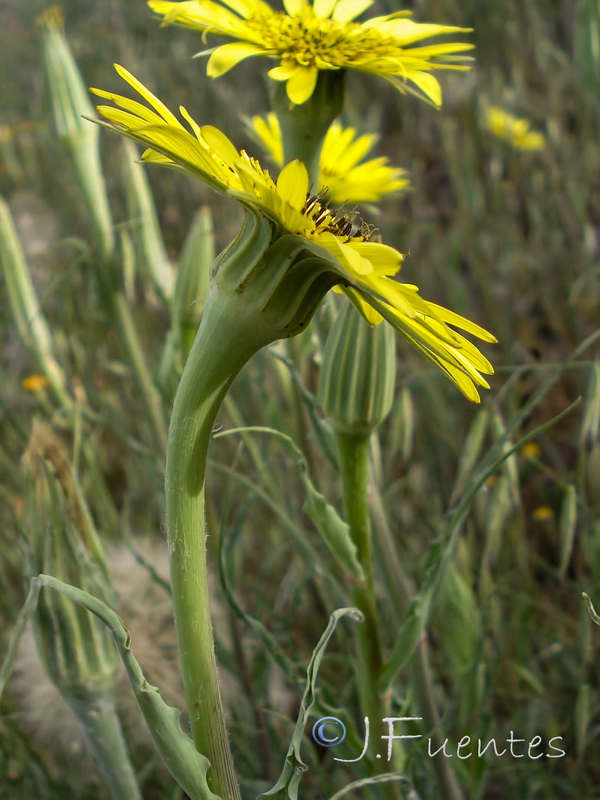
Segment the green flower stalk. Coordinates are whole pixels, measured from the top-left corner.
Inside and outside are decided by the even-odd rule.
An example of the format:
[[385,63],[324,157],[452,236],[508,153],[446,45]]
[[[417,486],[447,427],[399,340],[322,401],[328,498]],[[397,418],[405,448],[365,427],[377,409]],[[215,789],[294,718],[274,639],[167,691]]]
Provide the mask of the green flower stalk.
[[[47,591],[41,595],[34,616],[34,630],[41,660],[50,678],[59,690],[83,726],[114,800],[142,800],[129,757],[116,711],[113,691],[117,677],[118,655],[107,630],[100,622],[61,594]],[[102,550],[88,510],[61,443],[47,427],[35,422],[24,458],[27,486],[25,528],[31,546],[33,573],[51,572],[60,579],[75,584],[95,596],[108,601],[112,600],[112,589]]]
[[361,677],[359,684],[362,709],[373,720],[387,716],[385,704],[377,694],[383,655],[378,626],[368,496],[370,447],[371,437],[390,412],[393,404],[396,372],[395,339],[391,328],[384,326],[369,326],[350,304],[346,304],[339,313],[326,342],[318,388],[318,401],[328,421],[335,431],[338,449],[340,475],[342,479],[345,515],[366,581],[355,587],[353,601],[364,613],[365,623],[359,630]]

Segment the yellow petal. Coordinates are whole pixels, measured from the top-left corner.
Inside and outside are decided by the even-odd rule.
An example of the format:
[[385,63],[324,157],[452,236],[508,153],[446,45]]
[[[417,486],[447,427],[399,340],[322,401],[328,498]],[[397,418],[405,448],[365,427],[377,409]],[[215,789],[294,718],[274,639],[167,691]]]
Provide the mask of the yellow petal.
[[467,332],[472,334],[485,341],[493,343],[498,342],[497,338],[486,330],[475,323],[448,309],[431,302],[428,304],[433,307],[444,321]]
[[193,119],[187,110],[184,106],[179,106],[179,111],[182,116],[188,123],[194,132],[196,138],[201,139],[201,131],[200,127],[197,122]]
[[168,108],[151,92],[125,68],[117,64],[114,65],[116,72],[139,93],[158,113],[167,123],[181,127],[181,124]]
[[378,325],[384,318],[376,311],[375,311],[366,298],[361,295],[360,291],[355,289],[352,287],[343,287],[342,290],[367,322],[369,325]]
[[289,16],[293,16],[300,15],[304,11],[307,6],[306,0],[283,0],[283,5],[285,10]]
[[416,84],[421,91],[437,106],[440,106],[442,101],[442,96],[441,87],[437,79],[429,73],[423,72],[419,72],[413,73],[411,72],[408,77],[412,82]]
[[257,14],[273,14],[271,7],[266,3],[260,1],[262,0],[220,0],[223,4],[228,6],[238,14],[246,19]]
[[323,19],[329,18],[334,8],[338,2],[338,0],[313,0],[313,7],[314,13],[318,18]]
[[237,42],[220,46],[213,52],[208,61],[207,66],[207,76],[215,78],[224,74],[243,60],[249,57],[268,54],[266,50],[253,44]]
[[372,265],[373,274],[378,277],[395,275],[399,270],[404,259],[403,255],[390,246],[375,242],[359,242],[351,242],[347,245],[358,253]]
[[297,67],[294,73],[287,83],[287,94],[292,103],[299,105],[305,102],[311,97],[316,85],[319,70],[314,66],[312,67]]
[[294,209],[301,210],[305,204],[309,188],[309,179],[306,167],[303,163],[298,160],[294,160],[285,166],[278,177],[277,184],[277,189],[285,198]]
[[336,20],[342,22],[348,22],[353,20],[367,9],[373,5],[374,0],[339,0],[334,10],[332,17]]
[[206,125],[201,128],[201,136],[211,149],[225,162],[230,166],[237,161],[240,155],[238,151],[225,134],[213,126]]
[[293,76],[298,68],[297,63],[292,61],[287,63],[278,65],[270,70],[269,69],[268,76],[274,80],[281,81],[286,81]]
[[368,276],[373,272],[373,268],[370,262],[350,246],[342,242],[338,237],[331,233],[326,232],[316,237],[315,241],[333,255],[340,263],[345,270],[348,280],[353,282],[362,280],[363,276]]

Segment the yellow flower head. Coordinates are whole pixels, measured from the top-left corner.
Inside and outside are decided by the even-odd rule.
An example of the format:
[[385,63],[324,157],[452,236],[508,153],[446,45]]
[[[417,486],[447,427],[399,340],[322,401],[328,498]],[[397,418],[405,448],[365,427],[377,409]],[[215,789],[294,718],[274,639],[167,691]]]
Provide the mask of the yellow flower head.
[[[378,202],[386,195],[408,189],[409,185],[405,170],[388,166],[388,158],[382,157],[363,161],[364,157],[373,147],[378,137],[372,133],[357,136],[355,128],[345,128],[338,123],[334,123],[327,132],[321,154],[318,183],[319,189],[327,193],[327,196],[335,205]],[[276,114],[272,112],[265,116],[255,116],[247,121],[247,125],[254,137],[278,167],[283,167],[284,161],[281,131]]]
[[468,30],[444,25],[416,23],[410,19],[411,11],[401,11],[356,23],[355,19],[374,4],[374,0],[312,0],[283,0],[284,12],[276,12],[262,0],[188,0],[184,2],[168,2],[164,0],[149,0],[150,8],[163,17],[166,24],[173,23],[199,31],[237,40],[202,53],[210,53],[207,69],[208,76],[218,77],[249,56],[265,56],[280,60],[279,64],[268,72],[271,79],[287,82],[287,94],[293,104],[302,104],[312,96],[320,70],[351,69],[383,77],[402,92],[410,92],[426,98],[436,105],[441,105],[441,87],[431,71],[435,69],[467,69],[465,55],[455,55],[471,48],[471,44],[459,43],[414,46],[425,39]]
[[546,145],[545,137],[540,133],[531,130],[531,126],[528,120],[516,117],[501,108],[494,106],[490,106],[484,110],[484,123],[487,130],[495,136],[505,141],[516,149],[533,151],[544,149]]
[[371,325],[384,319],[436,364],[474,403],[480,400],[476,385],[489,388],[482,374],[494,373],[491,364],[472,343],[449,327],[454,326],[489,342],[497,341],[487,331],[457,314],[421,298],[415,285],[397,283],[393,278],[400,268],[404,256],[390,247],[370,239],[373,229],[352,213],[330,209],[319,195],[310,195],[307,168],[299,161],[292,161],[283,168],[275,182],[256,160],[239,151],[221,131],[210,125],[200,127],[183,107],[178,110],[191,128],[186,129],[167,107],[125,69],[117,65],[116,70],[141,96],[146,104],[95,88],[96,94],[113,102],[114,106],[100,105],[97,111],[110,122],[110,127],[147,146],[141,158],[146,162],[171,167],[196,176],[218,191],[234,198],[243,205],[271,220],[275,235],[295,235],[302,238],[306,248],[327,264],[329,271],[337,276],[338,289],[345,293]]
[[21,385],[24,390],[31,392],[36,392],[43,388],[47,388],[50,384],[49,380],[44,375],[36,374],[32,374],[22,380]]

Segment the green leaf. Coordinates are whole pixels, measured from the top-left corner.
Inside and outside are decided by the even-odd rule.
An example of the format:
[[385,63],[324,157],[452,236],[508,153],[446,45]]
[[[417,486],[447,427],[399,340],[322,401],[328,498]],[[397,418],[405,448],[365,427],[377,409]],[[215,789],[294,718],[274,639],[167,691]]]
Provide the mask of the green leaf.
[[327,627],[313,652],[307,671],[307,682],[295,728],[280,778],[272,789],[265,793],[260,795],[258,799],[271,796],[277,800],[297,800],[299,783],[303,773],[308,769],[300,754],[301,744],[307,719],[315,700],[315,690],[319,667],[327,645],[333,634],[339,620],[343,617],[347,616],[356,621],[363,621],[362,613],[354,608],[341,608],[332,613]]
[[345,572],[358,580],[364,580],[364,574],[357,554],[356,547],[351,537],[349,526],[341,518],[335,509],[326,500],[323,494],[319,492],[310,478],[306,461],[302,453],[289,436],[272,428],[255,426],[230,429],[218,434],[213,438],[217,438],[237,433],[253,432],[274,435],[282,441],[287,451],[296,462],[307,494],[307,498],[302,509],[312,521],[329,549]]
[[32,610],[27,604],[35,601],[40,587],[45,586],[60,592],[99,618],[108,628],[118,649],[139,707],[147,724],[155,745],[166,766],[174,778],[192,800],[222,800],[209,789],[206,778],[210,765],[208,759],[197,751],[191,738],[184,733],[180,724],[180,711],[166,704],[160,695],[159,690],[147,682],[139,664],[133,655],[130,645],[130,635],[119,616],[103,602],[83,591],[45,574],[31,580],[30,594],[26,604],[28,614]]

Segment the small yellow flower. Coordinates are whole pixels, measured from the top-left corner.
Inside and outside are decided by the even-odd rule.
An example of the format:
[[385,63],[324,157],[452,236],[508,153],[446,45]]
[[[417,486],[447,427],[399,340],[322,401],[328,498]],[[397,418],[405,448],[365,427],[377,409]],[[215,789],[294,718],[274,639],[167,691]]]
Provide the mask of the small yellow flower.
[[113,102],[115,106],[102,105],[97,108],[113,129],[147,146],[141,158],[146,162],[171,167],[196,176],[221,193],[231,196],[243,205],[271,220],[276,238],[291,234],[302,238],[306,248],[326,264],[337,279],[339,289],[345,293],[370,324],[377,324],[384,319],[430,359],[474,402],[480,402],[476,385],[490,388],[481,373],[493,374],[492,365],[472,343],[449,327],[454,326],[470,333],[485,341],[494,342],[496,338],[479,326],[453,312],[421,298],[415,285],[397,283],[393,278],[400,268],[404,257],[395,249],[371,240],[372,228],[351,213],[329,208],[319,195],[310,195],[307,169],[298,159],[286,165],[275,182],[258,161],[239,151],[221,131],[210,125],[200,127],[182,106],[179,110],[193,132],[185,128],[166,106],[124,68],[116,66],[118,73],[138,92],[148,105],[103,90],[93,89],[96,94]]
[[188,0],[184,2],[169,2],[165,0],[149,0],[149,7],[164,18],[165,24],[173,23],[202,32],[237,40],[202,53],[210,55],[206,71],[210,77],[218,77],[248,57],[261,56],[279,59],[279,64],[268,72],[272,79],[285,82],[289,99],[295,104],[302,104],[312,96],[320,70],[350,69],[381,76],[402,92],[411,92],[436,104],[441,105],[441,87],[431,71],[435,69],[465,70],[467,57],[456,54],[472,48],[471,44],[455,43],[415,46],[421,40],[469,30],[450,26],[412,22],[409,11],[399,11],[357,23],[355,19],[374,4],[374,0],[312,0],[283,0],[284,12],[276,12],[262,0]]
[[505,141],[516,149],[529,151],[545,149],[546,141],[543,134],[531,130],[530,122],[525,119],[519,118],[496,106],[490,106],[484,110],[484,123],[487,130],[495,136]]
[[525,444],[522,448],[522,453],[525,458],[537,458],[541,452],[541,448],[537,442],[532,441]]
[[552,509],[548,506],[539,506],[534,510],[532,515],[534,520],[538,522],[544,522],[551,521],[554,517],[554,513]]
[[[318,184],[320,190],[325,191],[333,203],[340,205],[344,203],[365,203],[378,202],[386,195],[406,190],[410,185],[405,170],[389,166],[386,157],[363,160],[379,138],[372,133],[358,136],[354,128],[346,128],[335,122],[326,134],[321,155]],[[254,116],[245,122],[254,137],[278,167],[283,167],[284,163],[282,136],[277,116],[272,112],[265,116]]]
[[22,380],[21,386],[25,390],[31,392],[36,392],[43,388],[47,388],[50,384],[48,379],[44,376],[39,374],[33,374]]

